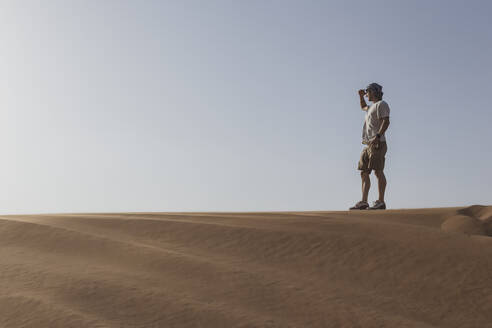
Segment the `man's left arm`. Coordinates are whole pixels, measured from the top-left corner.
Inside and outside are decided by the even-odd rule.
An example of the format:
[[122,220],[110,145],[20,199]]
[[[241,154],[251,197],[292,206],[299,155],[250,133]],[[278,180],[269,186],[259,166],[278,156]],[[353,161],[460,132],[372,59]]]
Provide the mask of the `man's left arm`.
[[376,137],[371,141],[371,145],[373,142],[376,146],[380,141],[380,139],[377,135],[382,136],[385,132],[390,124],[389,117],[384,117],[380,119],[382,123]]
[[385,118],[381,118],[382,123],[378,132],[379,135],[383,135],[387,129],[390,123],[389,117],[383,117]]

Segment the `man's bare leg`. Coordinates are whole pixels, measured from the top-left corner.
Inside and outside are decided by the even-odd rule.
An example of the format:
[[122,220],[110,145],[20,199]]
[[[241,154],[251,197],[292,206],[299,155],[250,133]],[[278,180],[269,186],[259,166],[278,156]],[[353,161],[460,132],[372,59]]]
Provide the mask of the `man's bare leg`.
[[384,174],[383,170],[375,170],[375,174],[378,180],[379,199],[379,201],[384,202],[384,196],[386,185],[386,178]]
[[369,191],[371,183],[370,184],[370,179],[369,174],[370,176],[370,171],[361,171],[362,185],[362,201],[367,202],[368,196]]

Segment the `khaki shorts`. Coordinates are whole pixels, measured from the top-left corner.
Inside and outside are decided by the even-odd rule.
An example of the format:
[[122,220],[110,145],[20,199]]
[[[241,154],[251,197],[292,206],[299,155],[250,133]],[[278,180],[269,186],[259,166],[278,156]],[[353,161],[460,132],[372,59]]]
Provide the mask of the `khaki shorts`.
[[358,165],[358,170],[368,171],[375,170],[383,170],[385,163],[385,155],[387,151],[387,145],[385,141],[379,143],[379,148],[375,148],[374,146],[366,146],[362,151]]

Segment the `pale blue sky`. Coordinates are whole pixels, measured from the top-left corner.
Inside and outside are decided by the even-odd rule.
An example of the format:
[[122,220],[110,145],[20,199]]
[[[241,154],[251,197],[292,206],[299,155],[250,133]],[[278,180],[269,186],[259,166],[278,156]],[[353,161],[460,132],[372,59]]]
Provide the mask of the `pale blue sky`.
[[[0,93],[0,214],[17,213],[160,211],[243,211],[344,210],[360,199],[360,176],[356,168],[361,149],[361,135],[364,113],[360,109],[356,91],[373,81],[383,85],[384,97],[391,107],[386,173],[388,181],[386,199],[389,208],[441,207],[491,203],[492,123],[492,26],[490,1],[75,1],[46,1],[2,1],[0,6],[1,78]],[[369,200],[377,199],[377,182],[373,174]]]

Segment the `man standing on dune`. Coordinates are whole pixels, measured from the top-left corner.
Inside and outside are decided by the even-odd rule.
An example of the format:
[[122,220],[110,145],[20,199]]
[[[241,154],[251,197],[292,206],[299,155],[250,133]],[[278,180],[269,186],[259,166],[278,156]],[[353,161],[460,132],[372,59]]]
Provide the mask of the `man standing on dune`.
[[[350,210],[358,210],[369,209],[373,210],[380,209],[386,209],[386,205],[384,200],[384,196],[386,185],[386,178],[383,172],[385,161],[385,155],[387,151],[386,139],[384,134],[389,125],[389,117],[390,109],[388,105],[382,98],[383,94],[381,85],[372,82],[365,90],[359,90],[360,103],[362,110],[366,112],[362,136],[362,143],[366,145],[362,152],[357,169],[361,171],[362,185],[362,200],[355,204]],[[379,199],[375,201],[372,207],[369,207],[367,200],[370,187],[370,174],[373,169],[378,180]],[[365,94],[368,98],[368,100],[374,103],[370,106],[367,105],[364,98]]]

